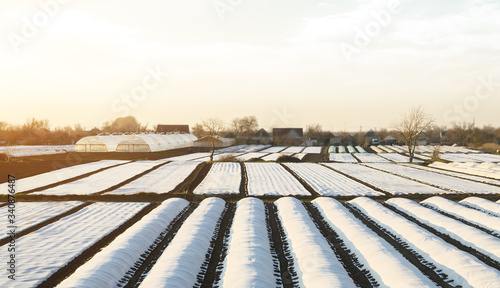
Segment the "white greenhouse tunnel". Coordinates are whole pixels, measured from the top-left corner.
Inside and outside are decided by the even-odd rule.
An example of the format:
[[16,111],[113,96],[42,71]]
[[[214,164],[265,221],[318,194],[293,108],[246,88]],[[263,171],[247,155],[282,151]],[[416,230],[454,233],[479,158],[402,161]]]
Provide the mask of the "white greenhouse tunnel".
[[155,152],[182,148],[191,147],[194,145],[194,141],[197,140],[196,136],[189,134],[135,134],[133,135],[108,135],[88,136],[81,139],[74,145],[74,151],[79,152]]

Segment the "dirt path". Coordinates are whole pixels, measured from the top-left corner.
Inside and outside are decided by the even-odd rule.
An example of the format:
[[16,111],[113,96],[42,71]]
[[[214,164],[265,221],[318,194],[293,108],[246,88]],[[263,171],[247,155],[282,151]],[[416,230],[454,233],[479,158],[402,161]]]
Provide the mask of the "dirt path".
[[195,210],[198,205],[196,204],[190,204],[186,209],[181,212],[177,218],[172,221],[172,222],[165,230],[155,241],[148,251],[143,255],[140,261],[136,262],[133,266],[120,281],[123,285],[126,288],[138,287],[155,264],[159,258],[175,236],[182,225],[189,216]]
[[206,176],[211,169],[212,163],[204,162],[200,162],[202,163],[198,164],[188,177],[173,189],[169,194],[174,194],[177,196],[188,195],[192,195],[195,189],[202,181]]
[[379,285],[368,270],[362,268],[363,265],[359,263],[354,253],[353,253],[346,247],[344,242],[340,237],[329,225],[324,219],[323,215],[319,211],[311,202],[307,203],[303,202],[303,204],[307,210],[310,216],[323,236],[328,242],[349,275],[358,287],[378,287]]
[[435,265],[427,261],[415,251],[411,250],[406,242],[405,242],[379,225],[374,221],[351,205],[344,203],[344,207],[345,205],[351,213],[365,225],[373,231],[379,236],[395,248],[398,252],[432,281],[441,287],[448,288],[453,288],[448,282],[448,276],[443,273],[438,273]]
[[227,252],[227,240],[229,236],[234,216],[236,205],[235,203],[226,203],[226,210],[218,228],[217,236],[211,244],[211,255],[209,259],[208,264],[206,271],[203,276],[203,280],[201,283],[202,288],[207,288],[214,287],[214,284],[220,281],[220,276],[222,271],[221,266],[223,262]]
[[240,162],[241,170],[241,177],[240,190],[240,195],[243,197],[248,196],[248,177],[246,169],[246,167],[243,162]]
[[40,288],[53,287],[57,286],[60,282],[76,271],[76,269],[82,265],[90,259],[97,253],[102,249],[111,243],[117,236],[121,234],[127,229],[141,219],[157,206],[157,203],[148,205],[131,218],[121,225],[116,229],[112,232],[108,234],[92,245],[92,246],[81,252],[81,254],[72,260],[66,265],[62,267],[57,271],[36,287]]
[[[278,283],[283,285],[283,288],[293,288],[297,281],[293,281],[298,277],[293,265],[293,258],[290,253],[289,246],[286,240],[283,228],[280,222],[277,214],[277,210],[276,206],[272,203],[266,203],[266,215],[268,218],[268,224],[270,228],[272,239],[271,246],[274,250],[279,261],[279,270],[279,274],[281,278],[281,283]],[[278,273],[276,270],[275,273]]]

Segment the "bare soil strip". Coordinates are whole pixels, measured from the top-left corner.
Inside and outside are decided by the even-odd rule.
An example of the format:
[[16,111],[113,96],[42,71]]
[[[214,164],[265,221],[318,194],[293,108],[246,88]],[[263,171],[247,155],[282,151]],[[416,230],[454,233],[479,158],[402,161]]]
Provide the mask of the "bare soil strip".
[[91,175],[99,173],[108,169],[116,167],[126,164],[130,162],[124,162],[126,163],[122,163],[107,167],[99,169],[95,171],[80,175],[81,176],[74,177],[63,181],[57,182],[52,184],[37,188],[26,191],[18,192],[18,194],[29,194],[35,192],[42,191],[48,189],[65,184],[91,176]]
[[136,180],[153,171],[171,162],[169,161],[165,162],[158,165],[157,165],[145,171],[126,180],[120,183],[102,191],[95,193],[91,193],[93,194],[97,194],[97,195],[112,191],[119,188]]
[[246,166],[242,163],[244,162],[240,162],[241,170],[241,177],[240,190],[240,195],[244,197],[247,196],[248,196],[248,177],[246,169]]
[[121,234],[127,229],[146,215],[153,209],[159,205],[152,203],[144,208],[131,218],[121,225],[116,229],[112,232],[106,235],[98,241],[93,245],[85,250],[81,252],[81,254],[72,260],[66,265],[62,267],[57,271],[36,287],[38,288],[53,287],[57,286],[60,282],[76,271],[76,269],[82,265],[90,259],[103,248],[111,243],[117,236]]
[[[325,165],[322,165],[338,173],[351,179],[355,181],[371,188],[376,191],[383,193],[389,197],[394,197],[394,195],[377,187],[363,181],[359,179],[348,174],[344,173],[329,166]],[[357,195],[356,197],[358,197]]]
[[[47,220],[20,232],[16,234],[16,238],[19,238],[33,232],[38,230],[65,217],[75,213],[79,211],[92,203],[85,203],[83,204],[78,206],[71,209],[64,213],[54,217]],[[10,237],[7,237],[0,240],[0,246],[7,244],[10,240]]]
[[311,203],[307,203],[303,202],[303,204],[307,210],[310,216],[323,236],[328,242],[349,275],[358,287],[378,287],[379,285],[372,275],[367,269],[362,269],[363,265],[359,263],[357,258],[354,253],[349,250],[345,245],[344,241],[340,237],[328,224],[317,208]]
[[133,266],[120,281],[121,285],[118,286],[127,288],[138,287],[155,264],[164,251],[168,246],[184,222],[195,209],[199,205],[191,203],[186,209],[181,212],[155,241],[154,243],[145,254],[141,255],[141,259],[137,262]]
[[266,203],[266,213],[268,217],[268,222],[271,230],[272,238],[271,246],[274,247],[274,251],[279,259],[279,265],[280,267],[279,271],[281,278],[283,288],[292,288],[299,283],[297,282],[298,277],[293,265],[293,258],[290,252],[289,248],[283,228],[277,214],[277,209],[274,203]]
[[191,173],[186,179],[174,188],[169,194],[177,194],[177,196],[189,194],[192,194],[195,189],[202,181],[206,176],[211,169],[212,163],[205,162],[201,162]]
[[407,243],[378,224],[356,208],[346,203],[344,204],[354,216],[360,220],[364,224],[396,249],[405,258],[431,280],[441,287],[450,288],[454,287],[447,283],[453,281],[446,279],[449,277],[444,273],[438,273],[437,269],[433,263],[427,261],[415,251],[411,249]]
[[226,210],[217,229],[216,234],[216,238],[212,241],[210,249],[210,256],[208,260],[206,271],[202,274],[205,274],[198,280],[201,280],[201,288],[207,288],[214,287],[214,284],[220,281],[220,274],[221,276],[223,262],[227,252],[227,242],[230,232],[235,212],[236,203],[226,203]]
[[279,163],[280,165],[297,179],[307,191],[311,193],[312,196],[317,197],[321,196],[321,194],[320,194],[301,177],[291,169],[282,163]]
[[438,231],[435,229],[419,221],[413,217],[385,203],[382,203],[385,207],[402,216],[441,238],[446,242],[465,252],[466,252],[474,256],[487,265],[492,267],[500,271],[500,263],[494,260],[480,252],[472,248],[467,246],[459,241],[454,239],[447,235]]
[[425,203],[420,203],[421,205],[425,207],[433,210],[449,218],[462,222],[462,223],[475,228],[495,237],[500,238],[500,236],[494,235],[493,233],[494,231],[488,229],[468,221],[465,219],[457,217],[454,215],[438,209],[432,206]]

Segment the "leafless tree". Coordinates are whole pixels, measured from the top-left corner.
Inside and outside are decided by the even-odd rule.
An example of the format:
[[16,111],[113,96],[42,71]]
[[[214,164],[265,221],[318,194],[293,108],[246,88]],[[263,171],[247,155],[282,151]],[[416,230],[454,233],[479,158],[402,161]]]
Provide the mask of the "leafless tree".
[[237,137],[238,136],[249,136],[253,133],[258,129],[258,122],[256,116],[243,116],[245,117],[238,118],[234,118],[232,121],[231,125],[233,130]]
[[224,121],[219,118],[210,118],[208,119],[202,120],[201,127],[202,125],[203,133],[204,131],[203,136],[206,136],[210,138],[212,142],[212,149],[210,157],[210,161],[213,161],[213,157],[215,149],[215,144],[216,138],[221,136],[221,135],[224,130],[225,125]]
[[401,119],[395,123],[394,128],[398,133],[401,139],[406,145],[408,149],[410,160],[410,162],[413,162],[414,155],[416,147],[418,143],[419,138],[432,128],[434,125],[434,118],[430,115],[424,112],[421,106],[410,108],[406,113],[401,115]]

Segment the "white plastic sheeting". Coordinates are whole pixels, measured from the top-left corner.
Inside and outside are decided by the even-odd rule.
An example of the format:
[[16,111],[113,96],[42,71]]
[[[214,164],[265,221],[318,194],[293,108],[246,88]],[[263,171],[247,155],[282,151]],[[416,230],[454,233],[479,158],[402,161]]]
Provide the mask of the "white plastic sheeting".
[[452,281],[451,285],[461,285],[464,287],[496,287],[500,280],[500,272],[482,262],[475,257],[449,244],[442,239],[392,211],[373,200],[364,197],[360,197],[348,202],[358,209],[391,233],[402,239],[408,246],[419,254],[426,260],[434,264],[437,268],[442,270]]
[[225,207],[225,201],[218,198],[206,198],[199,205],[183,224],[172,241],[160,257],[140,286],[141,288],[182,287],[190,288],[194,287],[197,282],[197,276],[201,270],[210,246],[210,244],[219,220]]
[[500,220],[498,217],[494,216],[469,208],[468,208],[450,200],[438,196],[434,196],[423,201],[421,203],[426,205],[436,210],[444,212],[479,226],[488,230],[492,231],[495,236],[500,236]]
[[336,231],[348,249],[355,254],[358,260],[364,267],[370,271],[372,275],[382,287],[392,287],[397,288],[408,287],[437,287],[432,282],[388,243],[380,237],[356,218],[339,202],[333,199],[324,197],[314,199],[313,203],[323,215],[325,220],[334,231]]
[[194,142],[197,138],[191,134],[134,134],[132,135],[108,135],[88,136],[81,139],[75,144],[74,151],[81,152],[155,152],[188,147],[192,147]]
[[[351,155],[346,153],[341,152],[337,154],[331,153],[329,155],[329,159],[330,161],[348,163],[358,163],[358,160]],[[342,147],[341,145],[340,147]]]
[[337,287],[341,288],[352,287],[356,287],[355,285],[336,256],[329,244],[317,228],[304,207],[301,201],[290,197],[284,197],[274,202],[278,210],[278,216],[281,222],[288,241],[290,252],[294,259],[293,263],[298,277],[299,287],[328,287],[332,288]]
[[386,201],[386,203],[411,216],[420,222],[430,226],[440,232],[449,236],[454,239],[459,241],[466,246],[468,246],[484,254],[498,262],[500,261],[500,239],[473,227],[472,227],[461,222],[443,215],[429,208],[424,207],[416,202],[409,199],[399,198],[394,198]]
[[245,163],[248,177],[248,194],[254,196],[277,195],[277,196],[284,195],[305,195],[309,196],[310,194],[294,176],[278,163]]
[[461,203],[460,204],[474,208],[494,216],[499,217],[500,217],[500,204],[496,203],[492,201],[477,197],[469,197],[459,202]]
[[217,162],[212,165],[210,170],[206,176],[193,192],[195,194],[239,194],[239,192],[241,181],[241,167],[240,163],[221,162]]
[[315,190],[322,195],[327,196],[334,196],[355,195],[359,196],[363,195],[378,196],[385,195],[382,193],[376,191],[369,187],[362,184],[328,168],[314,163],[285,163],[285,165],[295,172]]
[[118,237],[108,246],[98,253],[90,260],[79,268],[59,285],[57,287],[61,288],[65,287],[70,288],[78,287],[82,288],[89,287],[109,288],[118,286],[120,280],[141,256],[142,254],[146,252],[156,239],[168,226],[183,209],[188,206],[189,202],[183,199],[175,198],[165,201]]
[[[22,265],[19,265],[20,272],[15,281],[5,277],[0,277],[0,287],[36,287],[42,282],[98,241],[113,231],[150,203],[117,203],[101,202],[90,205],[71,215],[24,236],[18,240],[19,247],[18,251]],[[7,259],[7,244],[0,248],[6,253],[0,255]]]
[[362,163],[389,163],[390,161],[376,154],[372,153],[360,153],[355,155]]
[[273,274],[274,269],[273,262],[273,258],[271,253],[266,218],[264,203],[260,200],[255,198],[244,198],[237,203],[236,209],[228,242],[227,255],[224,261],[221,277],[220,287],[276,287],[277,278]]

